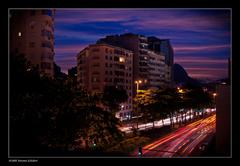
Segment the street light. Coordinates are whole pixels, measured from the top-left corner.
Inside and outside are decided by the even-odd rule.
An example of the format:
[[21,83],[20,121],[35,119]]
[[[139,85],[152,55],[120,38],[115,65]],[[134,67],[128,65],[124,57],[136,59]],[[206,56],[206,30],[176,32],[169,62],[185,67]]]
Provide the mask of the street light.
[[216,108],[216,99],[217,93],[213,93],[213,97],[215,106]]
[[139,89],[139,84],[143,83],[142,82],[142,80],[138,80],[134,82],[137,84],[137,93]]
[[[139,84],[143,83],[143,81],[141,80],[136,80],[135,82],[137,85],[137,93],[138,95],[139,88]],[[139,118],[138,113],[138,105],[137,108],[137,129],[138,127],[138,116]],[[148,80],[144,80],[144,83],[148,82],[146,81]]]

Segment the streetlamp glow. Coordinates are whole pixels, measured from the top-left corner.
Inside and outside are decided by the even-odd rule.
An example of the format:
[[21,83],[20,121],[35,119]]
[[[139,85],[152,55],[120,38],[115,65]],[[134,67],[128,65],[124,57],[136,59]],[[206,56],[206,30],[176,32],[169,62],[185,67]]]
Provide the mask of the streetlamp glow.
[[142,82],[142,80],[138,80],[134,82],[137,84],[137,93],[139,89],[139,84],[143,83]]
[[181,89],[178,90],[179,93],[183,93],[183,90]]

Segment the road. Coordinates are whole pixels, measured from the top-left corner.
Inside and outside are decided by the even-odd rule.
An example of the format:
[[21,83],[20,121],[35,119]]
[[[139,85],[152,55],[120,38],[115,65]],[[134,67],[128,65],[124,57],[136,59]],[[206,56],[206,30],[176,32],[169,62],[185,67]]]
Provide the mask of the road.
[[[199,147],[200,143],[201,144],[215,133],[216,123],[216,115],[214,114],[204,119],[196,121],[173,132],[148,145],[144,146],[142,152],[143,153],[142,157],[184,157],[189,156],[194,149]],[[133,155],[138,157],[138,151],[136,150]]]
[[[158,128],[162,128],[160,127],[164,126],[170,125],[170,120],[171,119],[167,118],[166,119],[158,121],[155,121],[154,126]],[[138,126],[139,130],[145,130],[151,128],[152,128],[153,124],[151,123],[147,123],[145,124],[139,124]],[[132,129],[132,125],[130,124],[128,125],[126,125],[119,128],[122,131],[126,133],[128,133],[132,132],[131,127]],[[205,109],[204,112],[208,113],[212,113],[216,111],[216,109]],[[187,112],[186,120],[191,119],[189,118],[193,118],[193,115],[189,116],[189,113],[193,111],[191,110]],[[175,124],[176,122],[176,117],[173,117],[173,120]],[[181,115],[179,115],[178,119],[181,120]],[[164,124],[162,123],[163,121],[164,123]],[[200,114],[201,116],[201,111]]]

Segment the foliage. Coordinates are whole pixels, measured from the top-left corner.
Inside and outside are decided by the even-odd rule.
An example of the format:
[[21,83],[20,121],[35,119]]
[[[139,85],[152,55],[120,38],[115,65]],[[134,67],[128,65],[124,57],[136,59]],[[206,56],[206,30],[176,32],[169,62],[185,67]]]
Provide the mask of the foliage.
[[85,91],[77,88],[75,79],[70,77],[64,82],[60,80],[54,79],[39,75],[37,68],[31,66],[24,57],[20,56],[11,55],[10,60],[10,140],[12,153],[19,155],[29,155],[35,152],[40,155],[41,150],[52,148],[68,150],[69,146],[77,147],[78,142],[76,140],[81,139],[87,143],[82,148],[86,148],[94,142],[96,143],[97,147],[105,148],[122,138],[122,135],[118,128],[119,122],[114,115],[108,112],[104,111],[99,107],[96,104],[99,97],[89,94]]
[[149,143],[151,139],[147,137],[140,137],[139,136],[135,137],[126,139],[123,141],[122,141],[118,144],[112,147],[107,150],[109,152],[118,152],[129,153],[133,152],[136,148],[140,146],[144,146],[145,144]]
[[182,122],[184,117],[183,114],[184,114],[186,118],[186,110],[189,109],[195,109],[207,108],[211,107],[212,103],[212,100],[209,94],[203,91],[201,88],[197,87],[185,87],[183,88],[180,94],[176,89],[169,89],[147,90],[143,90],[139,91],[139,92],[134,99],[135,103],[135,107],[134,112],[139,115],[141,115],[141,118],[145,123],[151,121],[153,122],[153,128],[154,126],[154,121],[168,117],[170,118],[171,125],[173,125],[173,116],[178,117],[179,114],[181,114]]
[[107,106],[112,113],[116,113],[119,109],[120,102],[121,103],[126,102],[128,98],[128,97],[127,93],[125,89],[118,88],[114,86],[106,86],[104,89],[104,91],[102,95],[102,99],[101,99],[103,104]]

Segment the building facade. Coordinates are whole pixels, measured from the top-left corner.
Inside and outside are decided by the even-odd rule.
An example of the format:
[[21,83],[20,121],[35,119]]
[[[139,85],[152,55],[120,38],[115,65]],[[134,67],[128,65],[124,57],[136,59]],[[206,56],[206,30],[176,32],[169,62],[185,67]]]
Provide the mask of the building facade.
[[122,119],[130,118],[131,112],[133,105],[132,106],[133,86],[133,53],[130,51],[123,48],[118,47],[107,44],[94,44],[90,45],[81,51],[77,56],[77,80],[79,86],[85,88],[88,92],[94,93],[103,92],[105,86],[115,86],[126,90],[129,98],[127,102],[121,104],[120,111],[115,115]]
[[226,84],[221,84],[216,86],[216,94],[217,94],[215,99],[216,101],[216,152],[218,156],[230,156],[231,154],[231,143],[232,145],[231,136],[231,118],[232,114],[231,105],[231,90],[230,85]]
[[166,68],[165,75],[165,79],[166,83],[172,87],[174,86],[174,80],[173,75],[174,75],[173,71],[174,57],[174,52],[169,39],[161,39],[154,37],[148,37],[148,42],[149,46],[148,48],[156,53],[161,53],[165,58],[165,70]]
[[149,71],[148,77],[147,75],[148,80],[147,84],[149,88],[160,87],[166,87],[166,73],[168,69],[165,67],[167,67],[164,62],[165,62],[165,58],[162,54],[153,52],[154,51],[148,51],[148,62],[147,60],[148,66],[148,73]]
[[146,80],[146,82],[140,86],[142,88],[161,87],[163,88],[171,86],[173,81],[173,51],[171,46],[169,40],[161,40],[157,38],[149,38],[142,35],[133,34],[128,32],[127,34],[108,36],[97,41],[97,43],[106,43],[127,49],[133,51],[133,80]]
[[10,10],[10,54],[17,55],[22,55],[26,57],[26,58],[32,65],[37,67],[41,75],[46,75],[50,77],[54,77],[54,20],[55,10],[22,10]]

